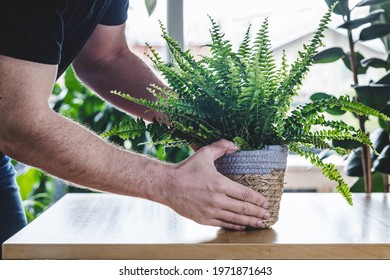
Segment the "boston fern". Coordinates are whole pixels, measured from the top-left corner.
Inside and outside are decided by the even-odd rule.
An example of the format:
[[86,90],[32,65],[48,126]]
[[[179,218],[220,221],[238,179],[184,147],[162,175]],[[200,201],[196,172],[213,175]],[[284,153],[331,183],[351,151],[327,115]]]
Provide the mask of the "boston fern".
[[290,150],[308,159],[317,166],[322,168],[324,175],[338,183],[337,189],[351,205],[352,199],[348,187],[333,164],[324,162],[310,149],[314,148],[334,150],[340,154],[346,154],[350,152],[340,147],[332,147],[328,141],[335,140],[353,139],[372,146],[368,137],[361,131],[341,121],[326,120],[323,114],[327,108],[337,106],[347,111],[366,116],[372,115],[385,119],[389,119],[379,112],[364,105],[355,102],[345,96],[338,98],[334,97],[324,100],[317,100],[299,107],[291,111],[290,105],[313,61],[313,57],[322,44],[321,39],[330,19],[331,8],[322,18],[310,44],[304,45],[297,59],[290,66],[287,62],[286,55],[283,51],[281,66],[277,66],[274,59],[268,32],[268,19],[264,21],[252,44],[250,38],[250,26],[246,31],[243,41],[236,53],[232,49],[232,45],[224,36],[216,22],[211,18],[211,44],[209,44],[211,55],[198,60],[188,51],[183,51],[175,40],[170,37],[161,22],[162,35],[168,46],[173,58],[173,65],[167,65],[153,48],[148,45],[151,52],[149,57],[168,82],[171,88],[163,88],[152,84],[147,90],[155,97],[155,101],[135,98],[130,95],[114,91],[117,95],[162,113],[164,117],[163,124],[159,124],[156,120],[146,125],[142,119],[130,119],[106,132],[101,136],[106,137],[118,135],[124,139],[137,137],[148,131],[155,143],[174,146],[191,143],[197,146],[204,146],[222,138],[233,141],[243,150],[261,149],[266,145],[288,145]]

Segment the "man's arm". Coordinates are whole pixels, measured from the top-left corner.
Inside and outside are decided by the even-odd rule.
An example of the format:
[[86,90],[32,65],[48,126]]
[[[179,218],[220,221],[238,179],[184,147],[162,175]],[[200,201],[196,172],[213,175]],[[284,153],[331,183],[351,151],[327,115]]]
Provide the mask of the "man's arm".
[[234,152],[236,148],[229,141],[220,141],[201,149],[194,155],[178,165],[159,162],[150,158],[114,147],[79,125],[53,112],[47,104],[54,84],[57,71],[56,66],[25,61],[0,55],[0,150],[19,161],[39,168],[53,175],[73,183],[102,191],[145,198],[167,205],[183,216],[190,218],[200,223],[234,229],[242,229],[246,226],[255,226],[270,215],[266,210],[267,203],[264,197],[258,193],[228,179],[217,172],[214,166],[214,160],[226,153]]
[[[51,110],[48,104],[48,100],[54,84],[57,68],[56,66],[35,63],[4,56],[0,56],[0,150],[6,154],[22,162],[37,167],[63,179],[80,185],[105,191],[137,196],[149,197],[148,189],[129,188],[129,185],[141,184],[140,178],[150,172],[159,174],[168,173],[170,167],[139,155],[126,152],[110,145],[83,127],[63,117]],[[128,161],[133,164],[124,165],[124,161]],[[147,173],[141,169],[150,169]],[[140,174],[140,176],[135,176],[131,173]]]
[[153,96],[147,92],[146,88],[151,84],[155,84],[164,87],[165,85],[156,76],[153,72],[138,56],[131,52],[127,44],[125,36],[125,24],[117,26],[110,26],[98,25],[86,44],[78,55],[73,64],[75,70],[77,74],[84,83],[106,100],[124,111],[134,115],[141,116],[145,119],[150,121],[155,117],[160,120],[162,114],[151,111],[145,112],[147,108],[129,101],[110,93],[111,90],[118,90],[130,94],[135,97],[153,100]]

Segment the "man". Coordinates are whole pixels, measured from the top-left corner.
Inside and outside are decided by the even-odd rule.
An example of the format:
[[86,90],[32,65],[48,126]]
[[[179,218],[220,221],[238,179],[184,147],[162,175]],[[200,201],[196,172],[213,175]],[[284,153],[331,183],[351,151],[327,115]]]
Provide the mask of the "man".
[[162,84],[149,68],[128,49],[125,37],[125,23],[127,16],[128,0],[56,0],[49,4],[38,1],[16,1],[20,4],[0,4],[0,151],[4,153],[0,157],[0,239],[1,243],[24,226],[26,222],[9,157],[38,168],[72,183],[101,191],[144,198],[167,205],[178,213],[199,223],[243,231],[246,226],[260,226],[263,219],[269,219],[266,199],[260,194],[230,180],[218,173],[214,166],[214,160],[237,149],[233,143],[222,140],[201,149],[184,162],[175,165],[162,162],[120,149],[104,141],[83,127],[53,112],[48,105],[48,99],[56,80],[71,63],[82,81],[105,99],[126,112],[149,119],[162,116],[155,112],[144,113],[145,108],[117,97],[109,93],[112,88],[131,93],[138,97],[144,96],[146,86],[151,83]]

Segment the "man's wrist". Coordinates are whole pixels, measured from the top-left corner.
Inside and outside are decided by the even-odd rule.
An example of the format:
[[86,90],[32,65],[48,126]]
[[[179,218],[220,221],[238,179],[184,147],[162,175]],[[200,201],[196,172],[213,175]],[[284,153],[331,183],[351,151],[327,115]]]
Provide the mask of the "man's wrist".
[[147,199],[167,205],[169,198],[169,194],[171,190],[175,185],[175,181],[177,178],[177,165],[175,164],[159,162],[159,166],[153,169],[153,173],[154,175],[152,181],[153,181],[153,185],[149,190],[147,194],[148,195]]

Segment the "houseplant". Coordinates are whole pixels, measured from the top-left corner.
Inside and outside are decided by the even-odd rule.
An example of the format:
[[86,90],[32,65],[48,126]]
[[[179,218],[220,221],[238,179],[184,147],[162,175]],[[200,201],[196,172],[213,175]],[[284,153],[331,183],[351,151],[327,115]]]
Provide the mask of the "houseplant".
[[[142,118],[123,122],[101,135],[105,137],[117,135],[125,139],[136,137],[148,130],[156,143],[172,146],[192,143],[197,146],[204,146],[222,138],[235,142],[242,151],[232,156],[226,156],[216,163],[218,170],[237,169],[233,167],[226,167],[226,162],[236,161],[235,156],[241,161],[259,163],[269,149],[273,159],[278,158],[275,168],[258,174],[254,171],[242,174],[230,173],[229,177],[249,186],[254,182],[256,189],[279,186],[282,190],[287,148],[308,159],[314,164],[322,168],[324,175],[338,183],[337,191],[352,205],[352,198],[347,185],[333,164],[323,162],[310,148],[332,149],[341,154],[347,154],[348,150],[338,147],[333,147],[327,142],[333,139],[353,139],[371,146],[369,138],[361,131],[341,121],[327,121],[322,113],[329,107],[339,106],[344,110],[360,115],[373,115],[386,119],[387,117],[375,110],[351,100],[345,96],[314,101],[292,110],[290,105],[313,61],[313,57],[321,45],[321,39],[329,21],[332,7],[323,17],[318,28],[309,44],[303,46],[303,51],[299,53],[299,58],[289,66],[284,53],[281,65],[278,69],[273,58],[268,31],[268,19],[264,21],[251,44],[249,27],[237,52],[233,51],[230,42],[224,36],[215,21],[211,18],[211,56],[196,60],[190,52],[181,50],[177,43],[168,34],[165,28],[161,23],[162,34],[173,56],[173,67],[164,63],[157,52],[150,46],[151,53],[150,58],[169,83],[170,88],[162,88],[152,84],[147,90],[155,96],[155,101],[134,98],[130,95],[115,91],[113,93],[154,110],[163,113],[164,118],[160,123],[156,120],[146,125]],[[272,210],[270,222],[264,224],[267,228],[277,220],[278,201]],[[260,168],[249,166],[248,170],[255,170]],[[242,154],[251,154],[248,158]],[[267,169],[268,163],[262,163]],[[273,201],[272,197],[268,197],[268,201]],[[280,196],[282,191],[275,191]]]
[[[369,72],[369,68],[380,68],[390,71],[390,58],[389,54],[390,46],[390,0],[363,0],[353,5],[347,0],[340,0],[333,12],[343,19],[343,23],[336,28],[346,31],[345,41],[348,42],[348,48],[334,47],[325,49],[317,54],[314,58],[314,63],[331,63],[342,60],[345,66],[350,70],[351,80],[345,81],[351,84],[355,95],[355,99],[385,114],[390,116],[390,73],[388,72],[381,78]],[[364,192],[383,191],[389,188],[388,174],[390,174],[390,123],[380,120],[376,130],[369,136],[379,156],[375,155],[367,145],[349,141],[334,141],[334,145],[345,147],[354,148],[345,163],[344,171],[349,176],[363,178],[351,187],[351,191]],[[359,44],[374,39],[381,39],[385,52],[384,59],[376,57],[365,57],[363,50]],[[369,131],[367,123],[368,119],[363,116],[357,116],[361,131]],[[330,95],[322,92],[311,95],[313,99],[326,98]],[[343,111],[331,109],[328,113],[336,115],[342,115]],[[367,84],[362,83],[362,75],[366,75],[365,79],[371,81]],[[326,0],[326,2],[330,7],[337,0]],[[367,9],[367,13],[359,12],[363,9]]]

